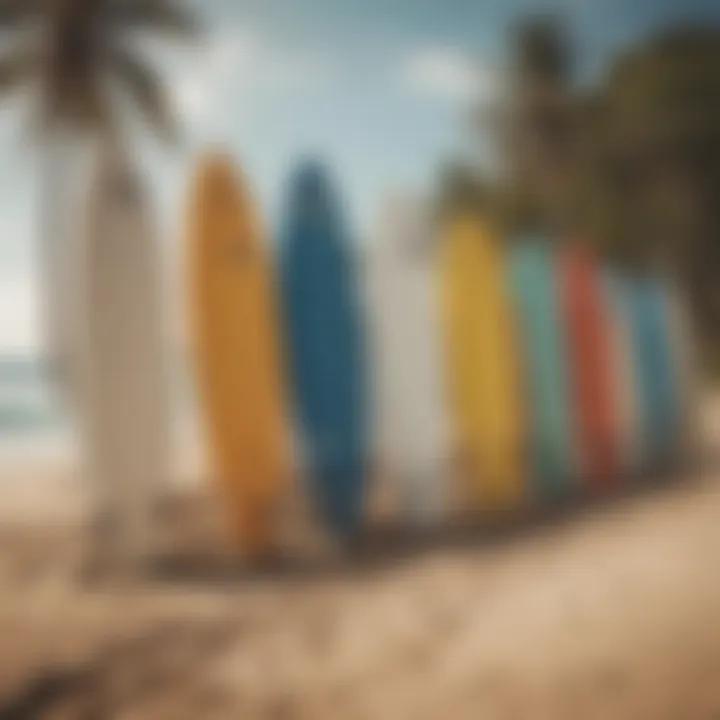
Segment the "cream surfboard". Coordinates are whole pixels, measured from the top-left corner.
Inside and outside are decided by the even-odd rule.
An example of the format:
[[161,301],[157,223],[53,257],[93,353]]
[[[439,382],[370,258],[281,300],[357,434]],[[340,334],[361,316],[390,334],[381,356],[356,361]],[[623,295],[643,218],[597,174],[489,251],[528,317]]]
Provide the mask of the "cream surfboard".
[[77,376],[86,461],[98,514],[104,518],[110,549],[137,560],[151,550],[154,505],[169,471],[169,428],[165,328],[162,317],[161,262],[142,186],[133,167],[120,150],[113,146],[102,150],[92,185],[87,228],[82,256],[84,263],[77,277],[82,279],[82,338],[79,344]]
[[367,268],[367,281],[375,387],[375,435],[381,463],[395,487],[401,514],[417,522],[432,522],[442,518],[447,510],[449,432],[443,366],[435,244],[431,219],[420,200],[409,197],[397,197],[389,201],[381,214],[369,253]]
[[190,253],[191,312],[195,339],[195,357],[200,401],[203,409],[212,462],[236,541],[249,556],[264,556],[276,550],[279,506],[288,468],[286,415],[275,279],[267,247],[247,185],[225,157],[215,156],[203,160],[198,171],[192,198],[189,241]]
[[44,221],[48,224],[41,227],[43,234],[38,254],[40,276],[42,285],[40,314],[46,370],[53,402],[60,406],[76,430],[81,408],[77,406],[79,351],[84,320],[82,316],[84,288],[82,272],[84,268],[87,233],[86,225],[90,183],[92,182],[101,141],[96,138],[79,137],[77,134],[56,128],[42,156],[47,165],[43,169],[45,186],[41,187]]

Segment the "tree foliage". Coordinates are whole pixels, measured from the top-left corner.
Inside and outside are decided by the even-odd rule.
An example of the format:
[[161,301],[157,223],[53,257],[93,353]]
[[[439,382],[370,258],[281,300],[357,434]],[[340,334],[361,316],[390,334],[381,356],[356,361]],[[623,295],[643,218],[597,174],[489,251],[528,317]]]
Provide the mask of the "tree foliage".
[[137,30],[186,38],[194,35],[198,29],[192,15],[170,0],[0,0],[0,33],[6,36],[7,46],[0,56],[0,93],[7,94],[19,88],[31,88],[37,100],[37,125],[44,131],[56,124],[66,124],[80,130],[112,132],[117,117],[112,100],[114,88],[118,88],[131,98],[151,124],[166,137],[171,137],[174,129],[172,112],[162,84],[157,74],[131,41]]
[[663,267],[679,277],[690,292],[695,314],[704,336],[714,345],[720,338],[720,295],[716,289],[720,275],[720,27],[685,27],[668,31],[635,48],[616,61],[597,95],[601,122],[597,122],[589,139],[594,149],[595,197],[601,208],[598,218],[615,256],[629,258],[642,266]]
[[562,26],[545,17],[521,24],[515,39],[512,85],[497,139],[504,147],[509,180],[502,196],[510,228],[545,230],[594,244],[607,258],[639,270],[662,269],[676,276],[689,289],[696,320],[709,344],[720,346],[720,151],[720,28],[709,26],[673,27],[635,46],[614,60],[598,86],[579,90],[572,82],[573,70],[569,42]]

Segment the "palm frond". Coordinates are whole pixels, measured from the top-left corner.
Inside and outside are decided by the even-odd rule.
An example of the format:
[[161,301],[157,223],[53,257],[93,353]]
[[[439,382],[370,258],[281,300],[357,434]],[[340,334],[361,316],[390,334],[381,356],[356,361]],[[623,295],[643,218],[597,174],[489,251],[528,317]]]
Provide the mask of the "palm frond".
[[0,0],[0,30],[11,30],[38,17],[43,10],[45,4],[44,0]]
[[123,48],[115,47],[109,53],[108,61],[111,73],[117,77],[123,87],[130,95],[146,118],[160,133],[166,140],[171,141],[175,140],[176,134],[176,127],[175,122],[166,93],[159,78],[152,68]]
[[74,132],[79,132],[92,136],[112,137],[117,131],[117,121],[108,95],[103,84],[94,79],[82,85],[75,85],[69,88],[44,83],[40,94],[24,126],[25,134],[30,142],[39,143],[51,136],[59,128],[72,128]]
[[[82,131],[103,132],[105,127],[119,121],[111,87],[118,86],[135,104],[153,129],[171,140],[175,138],[175,120],[161,79],[144,60],[136,55],[131,43],[121,44],[122,36],[134,31],[188,38],[198,35],[199,27],[192,15],[173,0],[0,0],[0,35],[12,33],[13,43],[0,52],[0,97],[35,79],[38,91],[38,135],[49,131],[54,123],[74,125]],[[42,24],[42,35],[25,35],[36,17]]]
[[95,77],[88,77],[86,82],[63,85],[46,85],[41,100],[40,108],[37,119],[37,135],[43,136],[59,125],[71,126],[88,133],[109,135],[115,130],[115,119],[111,101],[103,83]]
[[113,20],[130,28],[150,31],[189,39],[197,37],[200,33],[200,27],[196,18],[186,9],[171,0],[129,0],[115,5],[111,8],[111,16]]
[[35,77],[40,65],[40,56],[36,48],[30,47],[20,47],[10,51],[0,59],[0,96],[9,94]]

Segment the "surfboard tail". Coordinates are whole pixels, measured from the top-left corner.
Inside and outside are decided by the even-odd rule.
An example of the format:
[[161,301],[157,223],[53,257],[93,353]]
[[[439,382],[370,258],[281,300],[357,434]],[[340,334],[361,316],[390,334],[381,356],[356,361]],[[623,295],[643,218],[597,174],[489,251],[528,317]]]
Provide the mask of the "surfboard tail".
[[528,485],[522,455],[517,444],[508,442],[492,449],[486,447],[482,452],[468,452],[463,465],[463,487],[462,494],[465,499],[464,504],[474,512],[504,513],[519,511],[525,506],[528,494]]
[[330,528],[339,537],[351,538],[359,533],[363,523],[365,507],[365,478],[366,474],[364,463],[347,460],[338,460],[324,463],[323,467],[318,469],[315,480],[318,486],[316,495],[319,511]]
[[[269,557],[276,554],[278,550],[278,534],[277,529],[280,513],[278,498],[268,494],[261,498],[250,498],[247,493],[236,491],[227,493],[227,521],[230,535],[246,557],[257,558]],[[238,484],[236,483],[231,486],[237,489]]]

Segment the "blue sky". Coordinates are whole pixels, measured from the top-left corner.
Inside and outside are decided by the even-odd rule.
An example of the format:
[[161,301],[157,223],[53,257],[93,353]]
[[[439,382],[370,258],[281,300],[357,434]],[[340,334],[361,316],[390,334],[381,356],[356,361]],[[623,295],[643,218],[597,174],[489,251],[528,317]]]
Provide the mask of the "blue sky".
[[[526,12],[549,10],[565,12],[577,43],[583,80],[593,82],[616,52],[656,27],[699,15],[720,20],[718,0],[504,0],[204,0],[200,5],[208,34],[201,46],[188,51],[157,51],[158,60],[184,118],[185,138],[182,147],[169,152],[145,137],[137,144],[155,196],[163,239],[172,256],[181,244],[182,206],[189,173],[198,154],[210,144],[230,147],[252,181],[270,226],[278,216],[284,178],[296,157],[308,152],[319,152],[331,162],[342,185],[357,236],[364,238],[385,192],[398,188],[422,191],[432,186],[439,164],[455,155],[473,153],[483,162],[491,163],[492,149],[487,138],[472,137],[467,124],[467,107],[476,102],[489,102],[502,89],[508,30]],[[31,349],[38,344],[35,269],[38,162],[21,139],[22,118],[16,105],[0,105],[0,351]]]

